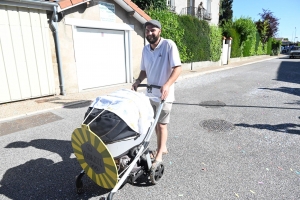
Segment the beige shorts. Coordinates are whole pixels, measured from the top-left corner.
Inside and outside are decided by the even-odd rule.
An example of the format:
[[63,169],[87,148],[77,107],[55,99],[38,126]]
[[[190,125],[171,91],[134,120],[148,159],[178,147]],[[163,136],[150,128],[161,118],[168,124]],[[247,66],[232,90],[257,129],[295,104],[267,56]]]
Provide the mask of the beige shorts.
[[[158,123],[164,124],[168,124],[170,120],[170,115],[172,107],[172,102],[165,102],[162,110],[158,120]],[[160,104],[159,102],[153,101],[150,99],[150,102],[152,106],[154,111],[154,112],[155,117]]]

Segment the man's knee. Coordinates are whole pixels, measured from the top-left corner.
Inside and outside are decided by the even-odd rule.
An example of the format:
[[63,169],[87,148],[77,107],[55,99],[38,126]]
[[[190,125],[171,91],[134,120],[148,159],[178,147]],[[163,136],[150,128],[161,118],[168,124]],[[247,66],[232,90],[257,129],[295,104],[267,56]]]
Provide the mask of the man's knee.
[[157,126],[160,130],[165,129],[167,128],[167,124],[165,123],[158,123]]

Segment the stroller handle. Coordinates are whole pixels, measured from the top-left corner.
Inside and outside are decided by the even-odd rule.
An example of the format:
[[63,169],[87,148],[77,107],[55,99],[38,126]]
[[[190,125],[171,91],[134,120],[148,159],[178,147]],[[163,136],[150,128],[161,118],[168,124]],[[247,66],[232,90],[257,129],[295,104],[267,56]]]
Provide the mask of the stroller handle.
[[[150,93],[152,93],[152,88],[161,89],[161,86],[154,85],[140,84],[139,83],[138,87],[146,87],[147,88],[147,92]],[[161,103],[164,103],[165,101],[166,100],[162,100]]]
[[138,87],[147,87],[147,89],[149,88],[153,89],[152,88],[160,89],[162,87],[160,86],[154,85],[140,84],[139,83]]

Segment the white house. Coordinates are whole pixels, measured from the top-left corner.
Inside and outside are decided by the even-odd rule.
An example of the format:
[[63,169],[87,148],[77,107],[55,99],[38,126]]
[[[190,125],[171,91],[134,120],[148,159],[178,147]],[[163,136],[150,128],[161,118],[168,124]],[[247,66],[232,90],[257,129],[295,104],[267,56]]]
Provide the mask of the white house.
[[0,0],[0,103],[9,102],[52,95],[82,92],[86,89],[131,82],[138,75],[142,49],[144,45],[144,31],[143,24],[151,19],[148,15],[129,0],[41,0]]
[[[211,25],[218,25],[219,21],[219,6],[220,0],[167,0],[167,5],[169,5],[170,9],[177,13],[177,14],[184,15],[192,15],[200,18],[205,20]],[[202,6],[201,13],[198,12],[198,7],[201,2],[202,2]]]

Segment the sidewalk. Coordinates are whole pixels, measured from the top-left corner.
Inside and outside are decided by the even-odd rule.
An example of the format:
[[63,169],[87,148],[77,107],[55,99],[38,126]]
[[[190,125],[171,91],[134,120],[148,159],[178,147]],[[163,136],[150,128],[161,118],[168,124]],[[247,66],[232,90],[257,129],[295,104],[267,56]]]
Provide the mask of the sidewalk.
[[[15,102],[3,104],[0,104],[0,122],[26,116],[48,111],[51,110],[84,103],[88,104],[89,102],[94,100],[98,96],[105,95],[117,90],[124,88],[130,89],[132,84],[128,83],[126,84],[122,84],[111,86],[103,87],[72,94],[68,94],[64,96],[56,95],[58,96],[48,96],[48,97],[32,99]],[[196,71],[184,70],[181,74],[177,81],[188,78],[198,76],[204,74],[228,69],[266,60],[273,59],[284,56],[286,55],[280,55],[278,56],[261,56],[258,58],[250,58],[245,61],[242,61],[228,64],[228,65],[209,67],[202,68]]]

